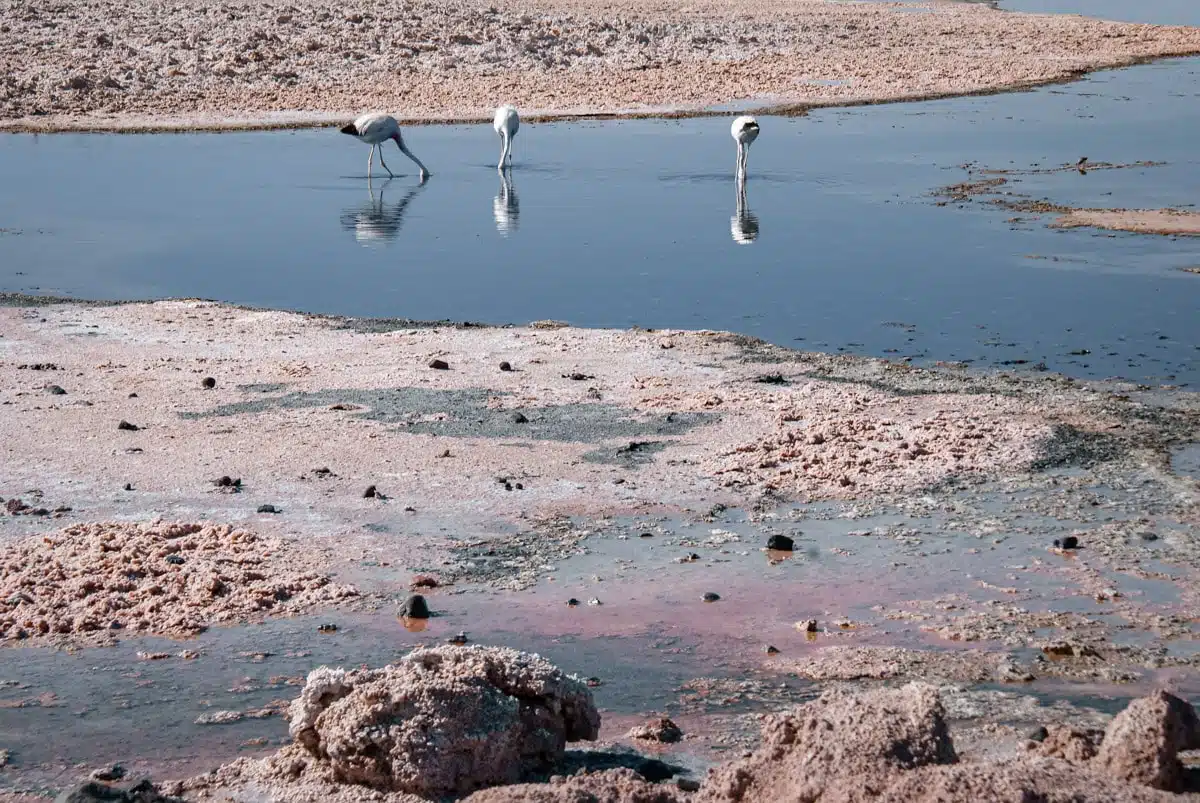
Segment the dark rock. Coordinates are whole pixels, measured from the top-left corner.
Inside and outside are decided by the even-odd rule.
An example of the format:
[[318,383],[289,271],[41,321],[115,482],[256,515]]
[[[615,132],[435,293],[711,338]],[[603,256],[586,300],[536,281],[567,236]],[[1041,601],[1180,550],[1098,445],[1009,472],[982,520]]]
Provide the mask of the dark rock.
[[780,374],[765,374],[756,377],[754,381],[759,383],[777,385],[785,385],[789,382]]
[[167,563],[174,565],[182,565],[186,562],[185,558],[177,554],[168,554],[165,559]]
[[130,423],[124,420],[121,420],[118,425],[118,430],[133,431],[137,431],[141,428],[136,425]]
[[429,364],[430,368],[438,370],[449,370],[449,364],[443,360],[439,359],[433,359]]
[[768,538],[767,548],[771,550],[786,551],[793,551],[794,547],[794,542],[792,538],[782,535],[773,535]]
[[506,361],[502,361],[499,365],[499,370],[503,372],[509,372],[513,370],[511,364]]
[[55,513],[62,513],[71,512],[72,508],[69,506],[60,506],[55,508],[52,512]]
[[373,498],[377,497],[377,489],[375,485],[369,485],[364,491],[362,495],[363,498]]
[[462,646],[467,643],[469,639],[465,631],[460,631],[446,640],[449,644]]
[[1039,726],[1030,733],[1027,738],[1031,741],[1040,742],[1044,742],[1049,735],[1048,729],[1044,726]]
[[323,633],[332,633],[337,632],[338,628],[336,624],[330,623],[325,623],[318,626],[318,632]]
[[205,389],[212,389],[216,387],[216,382],[215,378],[211,377],[206,377],[201,381],[201,386]]
[[28,509],[28,507],[20,498],[13,498],[6,501],[5,508],[8,514],[13,515],[17,515]]
[[678,778],[676,781],[676,785],[679,790],[685,792],[694,792],[699,791],[701,785],[699,781],[692,779]]
[[1144,532],[1140,534],[1141,539],[1149,542],[1158,540],[1159,536],[1155,533],[1151,532]]
[[594,375],[588,375],[578,372],[574,372],[570,374],[562,374],[563,378],[567,378],[574,381],[581,381],[595,379]]
[[519,424],[528,423],[528,419],[522,412],[518,411],[512,414],[512,421]]
[[703,601],[708,602],[714,602],[720,600],[720,596],[713,592],[705,592],[702,597]]
[[430,618],[430,611],[424,596],[417,594],[413,594],[407,599],[401,608],[400,615],[408,618],[419,619],[425,619]]
[[39,516],[47,516],[51,513],[47,508],[38,507],[28,511],[28,515]]
[[240,478],[235,479],[227,476],[222,476],[212,481],[215,486],[222,488],[231,488],[240,489],[242,482]]
[[1078,538],[1075,536],[1066,536],[1061,541],[1061,548],[1065,550],[1072,550],[1078,548]]
[[280,513],[282,511],[272,504],[263,504],[258,507],[257,513],[272,514]]
[[134,488],[131,483],[126,483],[124,487],[125,492],[126,491],[132,491],[135,489]]
[[128,398],[138,398],[138,394],[135,392],[128,394]]
[[162,795],[151,781],[144,780],[126,789],[95,781],[90,781],[61,793],[55,799],[55,803],[174,803],[181,799]]
[[768,645],[764,647],[764,652],[769,655],[774,655],[779,654],[780,650],[772,645]]
[[567,602],[568,607],[575,607],[579,605],[580,601],[576,598],[570,598]]
[[66,395],[67,391],[60,386],[56,385],[48,385],[45,389],[49,394],[54,395]]

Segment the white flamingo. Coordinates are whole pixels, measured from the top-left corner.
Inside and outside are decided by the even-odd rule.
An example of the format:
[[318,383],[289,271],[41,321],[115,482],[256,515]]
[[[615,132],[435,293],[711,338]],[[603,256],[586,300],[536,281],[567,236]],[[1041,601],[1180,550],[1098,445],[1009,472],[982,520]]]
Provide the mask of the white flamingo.
[[734,120],[731,126],[731,134],[737,144],[737,173],[744,176],[746,168],[746,162],[750,145],[755,141],[759,134],[759,126],[755,118],[751,116],[740,116]]
[[496,111],[493,124],[494,129],[501,138],[502,146],[500,160],[497,166],[499,170],[503,170],[506,162],[511,166],[511,149],[512,141],[519,129],[520,121],[517,110],[511,105],[506,104],[499,107]]
[[381,113],[368,113],[359,117],[353,122],[341,128],[341,133],[348,134],[371,146],[371,151],[368,162],[368,179],[371,175],[374,154],[378,147],[382,165],[391,177],[395,176],[384,161],[381,144],[389,140],[394,140],[402,152],[419,166],[422,180],[429,176],[429,172],[423,164],[407,147],[403,141],[399,126],[394,117]]

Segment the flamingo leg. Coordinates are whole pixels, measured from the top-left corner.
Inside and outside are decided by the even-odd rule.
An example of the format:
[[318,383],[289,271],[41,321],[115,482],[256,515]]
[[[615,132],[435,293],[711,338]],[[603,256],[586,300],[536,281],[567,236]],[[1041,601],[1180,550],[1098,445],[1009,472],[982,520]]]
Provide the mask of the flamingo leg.
[[368,177],[369,179],[372,173],[373,163],[373,159],[375,152],[376,145],[372,145],[369,155],[368,164]]
[[388,173],[390,178],[394,178],[394,175],[390,169],[386,164],[383,154],[383,149],[380,145],[379,152],[380,157],[381,161],[381,164]]

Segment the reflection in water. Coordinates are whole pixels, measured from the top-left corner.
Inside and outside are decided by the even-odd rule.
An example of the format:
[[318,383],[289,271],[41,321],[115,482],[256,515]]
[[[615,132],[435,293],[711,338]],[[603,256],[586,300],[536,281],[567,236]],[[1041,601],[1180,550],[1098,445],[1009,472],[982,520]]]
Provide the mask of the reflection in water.
[[404,616],[396,616],[406,630],[410,632],[421,632],[427,629],[428,624],[428,620],[423,618],[412,618]]
[[744,171],[738,170],[736,181],[736,213],[731,219],[731,236],[736,244],[748,244],[756,240],[759,234],[759,222],[757,217],[748,207],[746,196],[746,176]]
[[374,194],[371,180],[369,176],[367,184],[370,201],[366,204],[348,209],[341,215],[341,224],[344,229],[354,232],[356,240],[364,245],[379,241],[390,241],[396,238],[400,230],[407,207],[416,195],[424,188],[426,181],[425,177],[398,201],[393,204],[385,204],[384,193],[391,179],[382,184],[378,198]]
[[519,223],[519,201],[512,182],[511,171],[498,170],[501,181],[500,189],[493,202],[493,213],[497,231],[503,236],[507,237],[509,233],[517,230]]

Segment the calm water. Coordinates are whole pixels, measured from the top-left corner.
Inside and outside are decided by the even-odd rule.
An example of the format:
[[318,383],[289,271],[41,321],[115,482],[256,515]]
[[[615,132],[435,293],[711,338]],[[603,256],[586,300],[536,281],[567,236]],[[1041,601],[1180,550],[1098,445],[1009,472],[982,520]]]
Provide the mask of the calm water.
[[1037,13],[1060,13],[1081,14],[1104,19],[1174,25],[1200,25],[1200,4],[1193,0],[999,0],[995,5],[1005,9]]
[[1196,384],[1200,377],[1200,276],[1180,270],[1200,263],[1200,240],[1068,231],[1005,222],[1012,214],[980,205],[936,207],[928,192],[966,177],[963,162],[1002,167],[1056,166],[1086,155],[1093,161],[1165,160],[1166,167],[1022,177],[1020,191],[1084,206],[1160,207],[1192,204],[1199,186],[1197,58],[1102,73],[1073,84],[1013,95],[817,112],[801,119],[766,118],[750,158],[746,210],[738,216],[728,120],[592,122],[524,126],[516,141],[516,165],[507,188],[493,169],[499,143],[488,125],[411,128],[406,140],[435,173],[423,186],[394,146],[387,155],[396,180],[365,179],[367,148],[333,130],[189,135],[8,135],[0,144],[0,290],[105,298],[191,296],[327,313],[508,322],[555,318],[586,326],[704,327],[736,330],[783,344],[917,359],[964,359],[987,365],[1025,359],[1078,375]]

